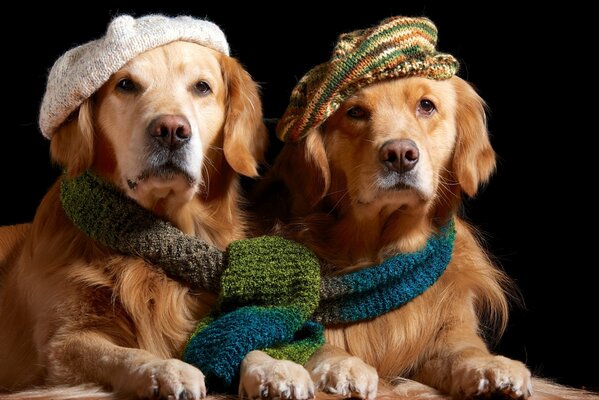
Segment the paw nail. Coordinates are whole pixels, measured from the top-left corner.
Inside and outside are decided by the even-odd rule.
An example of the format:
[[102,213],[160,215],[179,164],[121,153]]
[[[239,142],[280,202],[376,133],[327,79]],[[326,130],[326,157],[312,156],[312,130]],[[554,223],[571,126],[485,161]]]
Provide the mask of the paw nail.
[[186,391],[183,391],[179,393],[177,397],[177,400],[189,400],[192,398],[190,393]]
[[269,390],[268,392],[268,387],[264,387],[260,392],[260,396],[263,398],[267,398],[268,396]]
[[489,380],[487,379],[480,379],[478,386],[478,394],[481,394],[487,392],[489,387]]

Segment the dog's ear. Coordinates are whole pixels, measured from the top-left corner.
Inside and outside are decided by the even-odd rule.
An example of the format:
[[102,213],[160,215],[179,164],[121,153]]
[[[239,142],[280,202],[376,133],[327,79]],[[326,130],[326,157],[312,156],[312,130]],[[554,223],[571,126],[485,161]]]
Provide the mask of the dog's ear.
[[318,131],[318,127],[309,132],[304,142],[304,162],[307,166],[307,177],[310,181],[308,187],[307,195],[312,206],[321,200],[326,194],[330,186],[331,174],[327,155],[322,135]]
[[306,137],[297,143],[286,143],[278,156],[274,169],[289,189],[292,197],[291,201],[294,214],[299,215],[307,214],[327,193],[330,183],[330,170],[322,136],[318,128],[310,130]]
[[267,130],[263,122],[262,108],[257,85],[246,71],[234,58],[223,56],[221,60],[221,66],[226,89],[226,97],[227,109],[224,130],[224,153],[227,161],[235,171],[245,176],[254,177],[258,175],[257,165],[263,160],[268,138]]
[[457,106],[456,117],[457,135],[453,161],[453,172],[463,192],[471,197],[475,195],[479,186],[487,181],[495,168],[495,153],[491,146],[486,124],[485,103],[470,85],[458,77],[451,78],[457,93]]
[[77,176],[91,166],[93,159],[94,131],[92,109],[92,100],[88,99],[82,103],[77,112],[70,121],[65,122],[53,135],[50,146],[50,151],[52,160],[63,167],[70,178]]

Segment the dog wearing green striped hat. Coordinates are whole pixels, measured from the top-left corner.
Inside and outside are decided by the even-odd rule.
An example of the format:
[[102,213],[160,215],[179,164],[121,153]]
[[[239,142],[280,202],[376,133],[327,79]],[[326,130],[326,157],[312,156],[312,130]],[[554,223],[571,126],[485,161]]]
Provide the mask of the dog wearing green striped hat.
[[431,21],[425,18],[393,17],[372,28],[342,34],[337,41],[331,60],[312,69],[299,82],[293,90],[289,104],[277,127],[277,134],[283,141],[295,141],[305,136],[308,130],[318,126],[337,110],[340,104],[359,89],[379,81],[414,76],[419,76],[435,80],[444,80],[453,76],[457,71],[459,64],[453,56],[437,52],[435,48],[437,40],[437,29]]
[[[460,64],[453,56],[437,51],[437,27],[427,18],[391,17],[374,27],[340,35],[330,60],[311,69],[294,87],[287,109],[277,125],[277,137],[286,142],[265,182],[265,194],[281,188],[283,211],[271,218],[290,222],[290,236],[309,247],[323,262],[323,279],[329,276],[344,277],[396,254],[420,253],[427,248],[429,239],[447,229],[448,223],[455,227],[455,236],[448,263],[427,289],[400,306],[372,318],[340,325],[324,323],[327,341],[305,365],[319,389],[348,396],[371,398],[372,380],[381,379],[392,386],[378,385],[378,396],[396,396],[400,391],[416,398],[423,393],[432,394],[433,390],[405,382],[403,378],[413,379],[454,398],[497,397],[526,399],[532,395],[533,379],[524,363],[491,354],[481,335],[482,326],[499,335],[506,326],[508,305],[506,293],[510,280],[493,265],[476,239],[476,232],[457,216],[461,197],[475,195],[480,185],[486,182],[495,168],[495,155],[488,138],[484,103],[468,83],[455,75]],[[419,280],[437,268],[439,258],[408,267]],[[371,310],[380,300],[356,296],[355,303]],[[387,299],[387,292],[379,286],[379,299]],[[376,272],[364,280],[378,279]],[[374,368],[378,375],[373,377],[369,368]]]

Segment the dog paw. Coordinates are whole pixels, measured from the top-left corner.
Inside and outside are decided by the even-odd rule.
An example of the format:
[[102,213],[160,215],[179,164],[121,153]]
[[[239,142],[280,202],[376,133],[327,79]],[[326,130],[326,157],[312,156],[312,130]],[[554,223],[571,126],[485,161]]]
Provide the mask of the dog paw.
[[256,398],[269,399],[279,398],[283,400],[288,399],[299,400],[314,399],[314,386],[308,372],[300,365],[290,361],[273,359],[269,357],[269,360],[265,360],[260,362],[248,362],[247,359],[242,362],[240,372],[240,377],[239,394],[241,398],[258,399]]
[[489,356],[491,357],[480,358],[467,360],[454,374],[453,379],[453,388],[452,393],[456,396],[462,398],[473,398],[480,399],[491,398],[496,399],[500,398],[507,399],[528,399],[532,394],[532,387],[531,374],[524,364],[518,361],[512,360],[502,356]]
[[203,372],[191,365],[179,360],[173,359],[159,360],[145,363],[134,369],[122,382],[117,389],[117,391],[135,393],[139,398],[154,399],[198,400],[206,397],[206,391]]
[[317,364],[311,372],[312,378],[316,385],[317,389],[329,393],[339,395],[346,397],[353,397],[371,400],[376,398],[378,383],[378,374],[374,367],[367,364],[358,357],[343,356],[329,358]]

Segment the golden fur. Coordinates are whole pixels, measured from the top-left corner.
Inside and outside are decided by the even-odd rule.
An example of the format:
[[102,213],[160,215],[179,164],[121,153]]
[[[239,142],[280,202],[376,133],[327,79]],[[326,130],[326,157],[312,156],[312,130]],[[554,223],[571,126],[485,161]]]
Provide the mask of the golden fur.
[[[422,78],[407,78],[374,84],[355,93],[320,127],[309,132],[307,137],[298,143],[286,143],[270,174],[257,190],[257,206],[271,225],[284,221],[278,231],[308,245],[322,260],[335,266],[324,269],[326,274],[340,274],[378,262],[394,253],[414,251],[421,248],[431,233],[457,213],[462,193],[474,197],[479,186],[487,181],[495,167],[495,155],[488,138],[483,101],[465,81],[456,77],[444,81],[434,81]],[[521,362],[491,354],[482,338],[483,332],[500,335],[506,325],[508,306],[505,290],[510,282],[492,263],[480,245],[475,229],[456,217],[457,232],[453,257],[445,272],[436,283],[421,295],[402,307],[372,320],[343,326],[327,326],[326,331],[327,344],[305,365],[319,389],[347,396],[374,398],[379,376],[386,383],[379,387],[379,397],[441,396],[422,386],[399,384],[405,378],[410,378],[457,398],[497,395],[513,398],[527,398],[532,394],[531,374]],[[383,145],[403,139],[413,141],[419,150],[418,164],[409,173],[391,173],[380,154]],[[429,114],[424,99],[432,102],[436,108]]]
[[[0,231],[2,277],[0,283],[0,390],[13,391],[39,385],[73,385],[92,382],[119,393],[149,398],[184,395],[196,399],[205,395],[203,376],[198,369],[177,360],[198,319],[207,313],[214,301],[214,295],[192,292],[186,287],[169,279],[141,259],[120,255],[90,240],[69,221],[62,210],[57,181],[41,202],[31,226],[15,227],[12,232]],[[238,173],[253,177],[266,145],[266,138],[257,86],[235,60],[205,47],[185,42],[175,42],[140,54],[113,76],[94,96],[83,103],[77,115],[63,125],[51,140],[52,159],[64,167],[68,176],[75,176],[90,168],[123,190],[127,195],[189,234],[193,234],[223,249],[233,240],[243,238],[245,234],[245,216],[239,209]],[[143,154],[141,143],[149,139],[147,126],[162,115],[180,115],[190,124],[191,136],[181,160],[181,171],[168,171],[163,175],[146,174],[131,187],[126,180],[137,179],[141,161],[152,154]],[[197,81],[208,82],[210,93],[197,93]],[[133,90],[120,90],[123,79],[133,83]]]
[[15,262],[15,258],[17,257],[26,236],[30,229],[30,224],[17,224],[19,225],[5,226],[0,227],[0,280],[9,266],[9,265]]

